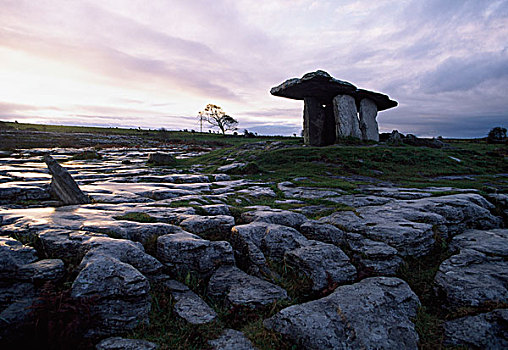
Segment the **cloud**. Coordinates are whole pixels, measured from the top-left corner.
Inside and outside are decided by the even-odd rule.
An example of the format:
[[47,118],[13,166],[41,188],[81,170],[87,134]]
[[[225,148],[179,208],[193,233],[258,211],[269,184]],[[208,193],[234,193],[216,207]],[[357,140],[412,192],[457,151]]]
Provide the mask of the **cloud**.
[[[17,68],[22,75],[25,69],[12,63],[20,56],[34,74],[34,79],[17,85],[16,93],[2,94],[1,114],[19,118],[33,116],[68,122],[101,121],[108,117],[113,122],[130,124],[134,115],[143,123],[159,127],[191,128],[195,127],[194,114],[209,101],[221,105],[246,128],[260,127],[256,132],[265,133],[293,132],[301,127],[302,104],[270,96],[268,90],[286,79],[322,68],[338,78],[349,81],[360,87],[386,93],[399,102],[399,107],[379,114],[380,124],[410,132],[462,133],[467,136],[476,131],[475,117],[487,124],[498,122],[508,109],[505,92],[508,88],[507,70],[508,1],[443,0],[380,0],[370,7],[362,1],[275,0],[263,3],[246,0],[187,1],[145,0],[74,1],[63,3],[59,1],[2,0],[0,16],[0,61],[14,51],[18,54],[8,66],[0,65],[0,75],[15,77]],[[50,89],[60,81],[39,82],[53,73],[66,75],[69,66],[80,72],[66,78],[70,88]],[[12,92],[15,85],[4,79],[0,83],[0,91]],[[56,97],[48,101],[36,90],[25,87],[43,85],[45,94]],[[65,99],[67,92],[70,98],[56,108],[46,106]],[[83,84],[73,92],[71,78]],[[50,74],[46,68],[49,61],[53,65]]]
[[480,54],[465,58],[453,57],[447,59],[443,62],[434,70],[425,74],[421,80],[421,88],[426,93],[436,93],[454,91],[465,91],[476,87],[487,81],[494,79],[504,79],[508,77],[508,51],[504,50],[501,52]]

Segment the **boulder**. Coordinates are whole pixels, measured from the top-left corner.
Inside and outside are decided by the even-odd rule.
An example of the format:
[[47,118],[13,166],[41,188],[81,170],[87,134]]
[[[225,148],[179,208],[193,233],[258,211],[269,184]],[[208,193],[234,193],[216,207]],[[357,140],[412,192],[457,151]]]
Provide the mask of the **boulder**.
[[351,263],[347,255],[338,247],[334,245],[315,241],[302,247],[289,251],[285,253],[285,261],[288,265],[296,267],[310,278],[312,282],[312,291],[319,291],[334,284],[342,284],[353,281],[356,276],[356,269]]
[[180,222],[180,226],[187,231],[204,237],[215,234],[220,236],[228,233],[235,224],[235,219],[231,216],[225,215],[203,216],[195,215],[188,218]]
[[90,304],[92,315],[97,322],[94,329],[90,329],[87,336],[113,335],[133,329],[141,323],[147,322],[151,306],[148,280],[135,268],[116,259],[105,255],[99,255],[95,258],[89,260],[79,273],[71,287],[71,297],[76,298],[93,298]]
[[354,137],[359,139],[363,138],[360,130],[358,117],[357,114],[357,110],[355,101],[353,97],[348,95],[338,95],[333,98],[334,113],[335,117],[336,131],[336,138],[338,139],[348,137]]
[[494,230],[468,230],[461,234],[454,237],[450,244],[451,249],[459,250],[459,254],[452,256],[441,264],[435,278],[436,285],[443,291],[449,304],[454,307],[463,306],[478,306],[490,302],[499,302],[504,303],[508,302],[508,248],[508,229],[496,229]]
[[395,146],[400,146],[404,143],[403,142],[404,135],[403,135],[397,131],[399,130],[393,130],[386,141],[388,145],[389,144]]
[[208,294],[213,297],[225,299],[227,303],[233,306],[243,306],[251,308],[259,307],[271,304],[276,301],[282,300],[287,298],[287,294],[285,290],[280,287],[259,278],[247,274],[236,267],[232,266],[223,266],[216,270],[209,281],[208,288]]
[[385,243],[368,239],[359,234],[353,233],[347,233],[347,244],[349,248],[353,253],[354,258],[367,269],[371,270],[372,273],[380,275],[391,276],[395,275],[403,262],[396,249]]
[[508,309],[498,309],[491,312],[481,314],[473,316],[468,316],[445,322],[444,327],[444,345],[448,346],[481,349],[504,349],[508,348],[508,334],[507,330],[508,320]]
[[52,176],[52,180],[50,185],[50,189],[53,194],[64,203],[68,205],[79,204],[86,204],[91,203],[90,198],[82,192],[67,170],[58,164],[58,162],[49,155],[45,155],[44,160],[47,165],[49,171]]
[[86,247],[87,252],[82,261],[80,266],[86,266],[89,261],[93,260],[102,255],[115,258],[124,263],[131,265],[144,275],[147,276],[151,276],[159,274],[162,272],[163,266],[157,259],[146,253],[145,254],[144,247],[138,242],[133,242],[129,240],[119,239],[115,239],[107,237],[93,237],[83,243]]
[[0,279],[16,278],[18,270],[23,265],[32,263],[38,259],[34,248],[24,245],[20,242],[12,238],[4,237],[0,237]]
[[55,280],[60,280],[64,275],[65,271],[65,267],[63,261],[59,259],[45,259],[21,266],[18,271],[15,278],[29,280],[33,282],[39,282]]
[[360,101],[359,118],[359,124],[363,140],[379,141],[379,133],[378,124],[376,120],[377,114],[377,106],[373,101],[368,98],[365,98]]
[[147,163],[150,164],[158,166],[171,166],[176,164],[176,159],[172,154],[166,153],[157,152],[155,153],[151,153],[149,156]]
[[194,271],[205,277],[210,276],[217,267],[224,265],[234,265],[235,261],[231,244],[225,241],[209,241],[188,233],[178,233],[159,237],[157,241],[157,257],[175,273],[184,273],[188,271]]
[[226,329],[220,336],[219,338],[213,340],[207,341],[213,350],[256,350],[251,341],[241,332],[236,330],[230,329]]
[[345,236],[344,232],[335,226],[317,221],[312,220],[306,222],[300,226],[300,232],[308,239],[320,241],[326,243],[334,244],[338,246],[344,243]]
[[291,306],[282,310],[272,317],[264,321],[264,326],[281,334],[302,348],[313,349],[417,349],[419,339],[412,320],[416,315],[420,303],[417,297],[405,282],[397,278],[383,277],[366,278],[358,283],[339,287],[329,296],[302,304]]
[[479,306],[488,302],[500,302],[504,303],[508,302],[508,264],[506,257],[490,256],[472,249],[463,249],[460,253],[451,257],[443,262],[440,266],[435,278],[435,283],[443,292],[446,296],[447,302],[453,306]]
[[309,241],[299,232],[295,229],[290,227],[279,225],[269,225],[266,230],[264,237],[262,238],[259,246],[265,256],[271,258],[271,259],[280,261],[284,259],[285,253],[289,251],[309,244]]

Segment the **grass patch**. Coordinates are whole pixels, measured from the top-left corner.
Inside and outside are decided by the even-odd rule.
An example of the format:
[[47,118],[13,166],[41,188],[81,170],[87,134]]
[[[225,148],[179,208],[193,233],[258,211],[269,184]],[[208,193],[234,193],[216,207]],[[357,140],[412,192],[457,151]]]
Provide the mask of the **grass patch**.
[[153,217],[146,213],[142,212],[130,212],[120,216],[114,216],[114,219],[119,220],[124,220],[137,222],[142,223],[153,223],[157,221],[156,218]]
[[292,349],[297,349],[297,347],[286,340],[279,334],[275,332],[269,330],[264,327],[262,318],[257,320],[249,323],[240,329],[253,343],[258,349],[279,349],[283,350]]
[[289,265],[284,261],[278,262],[268,259],[267,260],[267,264],[270,270],[276,273],[272,276],[267,276],[272,279],[274,283],[286,290],[290,299],[290,304],[296,304],[308,301],[313,297],[312,288],[312,280],[302,272],[299,272],[296,268]]
[[[248,159],[262,169],[262,173],[255,171],[247,175],[250,179],[266,182],[290,181],[296,178],[304,178],[297,182],[297,186],[333,188],[338,188],[352,193],[362,180],[348,181],[344,177],[360,176],[393,182],[412,187],[445,186],[480,189],[491,183],[506,186],[505,179],[493,178],[492,174],[508,173],[508,162],[505,157],[496,156],[500,151],[493,152],[500,146],[470,141],[451,141],[451,148],[436,149],[409,146],[393,147],[385,145],[335,145],[324,147],[303,147],[293,146],[280,149],[250,150],[237,147],[213,151],[205,155],[183,160],[182,164],[188,166],[195,164],[206,164],[204,171],[215,173],[218,166],[230,163],[226,158]],[[475,174],[474,179],[440,179],[436,177],[455,175],[470,175]],[[460,163],[450,157],[459,158]]]
[[152,308],[150,316],[150,324],[140,324],[134,331],[129,334],[130,338],[147,340],[157,343],[160,350],[171,349],[202,349],[209,348],[207,341],[219,337],[224,328],[223,324],[219,321],[211,322],[204,325],[194,326],[181,319],[173,310],[174,300],[168,290],[162,286],[153,285],[151,290],[152,304]]

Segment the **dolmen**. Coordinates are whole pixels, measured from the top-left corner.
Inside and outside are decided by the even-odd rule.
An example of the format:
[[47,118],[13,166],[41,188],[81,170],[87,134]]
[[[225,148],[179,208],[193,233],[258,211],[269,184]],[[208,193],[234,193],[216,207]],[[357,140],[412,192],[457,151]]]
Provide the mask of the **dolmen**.
[[358,88],[351,83],[333,78],[326,71],[319,70],[306,74],[301,78],[293,78],[286,81],[270,90],[271,95],[304,101],[304,143],[313,146],[324,146],[332,144],[341,139],[348,137],[352,137],[364,140],[379,141],[379,131],[376,119],[378,111],[382,111],[397,106],[397,102],[383,94]]

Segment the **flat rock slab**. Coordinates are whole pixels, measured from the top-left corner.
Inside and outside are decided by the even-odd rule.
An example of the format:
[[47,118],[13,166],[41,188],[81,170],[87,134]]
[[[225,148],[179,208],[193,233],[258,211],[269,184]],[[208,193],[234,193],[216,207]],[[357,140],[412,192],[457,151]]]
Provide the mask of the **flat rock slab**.
[[508,349],[508,309],[498,309],[491,312],[481,314],[474,316],[467,316],[455,320],[449,321],[444,324],[444,345],[451,346],[484,349]]
[[287,294],[285,290],[280,287],[259,278],[247,274],[241,270],[233,266],[219,268],[210,279],[208,287],[208,292],[211,297],[224,298],[231,306],[243,306],[253,308],[268,305],[279,300],[287,299]]
[[112,237],[126,239],[138,242],[145,243],[151,239],[167,234],[177,233],[182,231],[181,227],[165,223],[144,223],[122,220],[99,220],[95,221],[91,220],[92,221],[86,221],[84,225],[80,227],[80,230],[85,231],[106,234]]
[[202,299],[198,295],[191,291],[186,291],[184,292],[172,292],[172,294],[175,299],[174,311],[181,317],[191,324],[196,325],[209,323],[216,319],[217,315],[213,309]]
[[155,350],[159,347],[157,344],[143,340],[137,339],[130,339],[118,337],[112,337],[110,338],[106,338],[96,345],[96,350]]
[[324,298],[302,304],[291,306],[282,310],[274,316],[264,321],[265,327],[280,333],[302,348],[309,349],[417,349],[419,338],[411,319],[415,317],[420,303],[417,297],[405,282],[397,278],[383,277],[366,278],[355,284],[340,287],[330,295]]
[[206,324],[216,319],[217,315],[213,309],[202,299],[195,293],[189,289],[186,285],[175,280],[164,281],[164,285],[170,292],[175,301],[174,307],[173,307],[176,314],[191,324],[195,325]]
[[271,89],[270,93],[275,96],[285,97],[291,99],[302,100],[306,97],[314,97],[324,102],[330,100],[335,96],[339,94],[352,93],[357,90],[355,86],[348,82],[339,80],[332,77],[326,72],[321,70],[305,74],[302,78],[292,78]]
[[236,330],[230,329],[226,329],[220,336],[219,338],[212,340],[208,341],[208,344],[215,350],[256,350],[251,341],[241,332]]
[[369,239],[383,242],[397,249],[401,256],[422,256],[428,254],[435,244],[434,231],[436,227],[443,238],[461,233],[467,228],[496,228],[501,226],[501,218],[492,215],[490,211],[494,207],[480,195],[467,193],[438,197],[434,197],[411,200],[394,200],[382,205],[360,207],[355,211],[339,211],[318,221],[332,224],[344,230],[361,234]]
[[258,210],[246,212],[241,215],[242,220],[249,223],[252,222],[263,222],[287,226],[297,228],[301,225],[308,220],[303,214],[295,213],[295,212],[277,209],[271,209],[267,210]]

